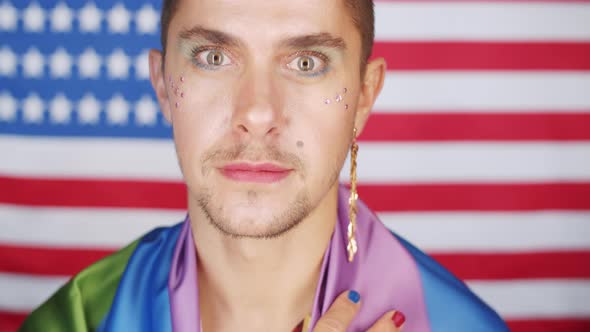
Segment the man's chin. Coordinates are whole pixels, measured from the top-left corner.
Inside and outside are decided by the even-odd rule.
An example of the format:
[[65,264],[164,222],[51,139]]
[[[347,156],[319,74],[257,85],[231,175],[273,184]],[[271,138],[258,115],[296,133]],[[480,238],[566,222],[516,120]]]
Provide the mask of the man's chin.
[[272,238],[280,236],[293,228],[307,216],[310,212],[310,205],[308,199],[303,195],[293,198],[280,200],[280,197],[269,195],[262,195],[251,193],[246,194],[251,196],[256,195],[256,197],[248,197],[245,202],[243,198],[238,202],[235,200],[230,199],[215,201],[200,201],[201,208],[203,209],[211,224],[225,234],[237,237],[262,238]]

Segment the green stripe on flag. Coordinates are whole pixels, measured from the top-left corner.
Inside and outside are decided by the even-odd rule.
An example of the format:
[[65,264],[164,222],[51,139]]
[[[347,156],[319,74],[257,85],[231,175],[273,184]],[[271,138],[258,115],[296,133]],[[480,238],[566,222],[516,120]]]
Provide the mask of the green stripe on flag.
[[110,308],[120,280],[129,259],[138,244],[139,239],[124,248],[86,268],[78,274],[38,308],[29,315],[19,330],[23,332],[55,332],[74,331],[78,332],[87,331],[95,331]]

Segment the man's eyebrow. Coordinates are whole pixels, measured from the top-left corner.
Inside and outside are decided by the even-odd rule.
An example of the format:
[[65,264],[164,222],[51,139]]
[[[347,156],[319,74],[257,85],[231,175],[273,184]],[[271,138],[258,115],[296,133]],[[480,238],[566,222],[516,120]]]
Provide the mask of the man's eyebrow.
[[280,46],[290,48],[296,49],[300,49],[316,47],[323,47],[334,48],[342,50],[346,49],[346,43],[342,38],[334,36],[329,33],[323,32],[325,33],[320,33],[300,36],[292,37],[285,40],[280,43]]
[[197,25],[189,29],[185,29],[180,31],[178,36],[182,39],[203,39],[213,44],[224,46],[232,47],[236,47],[242,45],[238,38],[226,33],[221,31],[204,28],[203,26]]

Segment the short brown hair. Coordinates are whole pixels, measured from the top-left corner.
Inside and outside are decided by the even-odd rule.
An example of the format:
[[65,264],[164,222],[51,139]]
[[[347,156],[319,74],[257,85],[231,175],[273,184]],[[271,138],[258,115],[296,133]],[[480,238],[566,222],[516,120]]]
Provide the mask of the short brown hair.
[[[363,72],[366,64],[371,54],[374,40],[374,7],[373,0],[344,0],[346,6],[350,11],[353,22],[359,31],[361,36],[361,43],[362,50],[361,67]],[[170,21],[180,0],[163,0],[161,14],[160,26],[161,30],[161,39],[162,49],[165,53],[167,38],[167,34]]]

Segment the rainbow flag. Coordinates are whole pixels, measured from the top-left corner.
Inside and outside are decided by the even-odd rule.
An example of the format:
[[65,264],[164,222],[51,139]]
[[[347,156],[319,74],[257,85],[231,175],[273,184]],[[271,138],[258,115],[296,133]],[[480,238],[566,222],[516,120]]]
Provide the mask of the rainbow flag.
[[[341,186],[339,193],[338,220],[329,245],[324,256],[311,317],[310,329],[328,309],[335,298],[343,291],[353,288],[363,295],[363,304],[348,330],[365,332],[383,313],[393,309],[401,311],[407,316],[404,332],[500,332],[509,330],[497,313],[470,291],[466,285],[429,257],[400,237],[390,232],[363,203],[359,201],[357,237],[359,251],[354,261],[348,264],[345,248],[349,191]],[[197,280],[196,253],[188,216],[184,222],[171,227],[155,229],[130,245],[84,270],[29,316],[21,331],[172,331],[179,332],[200,331],[200,323]]]

